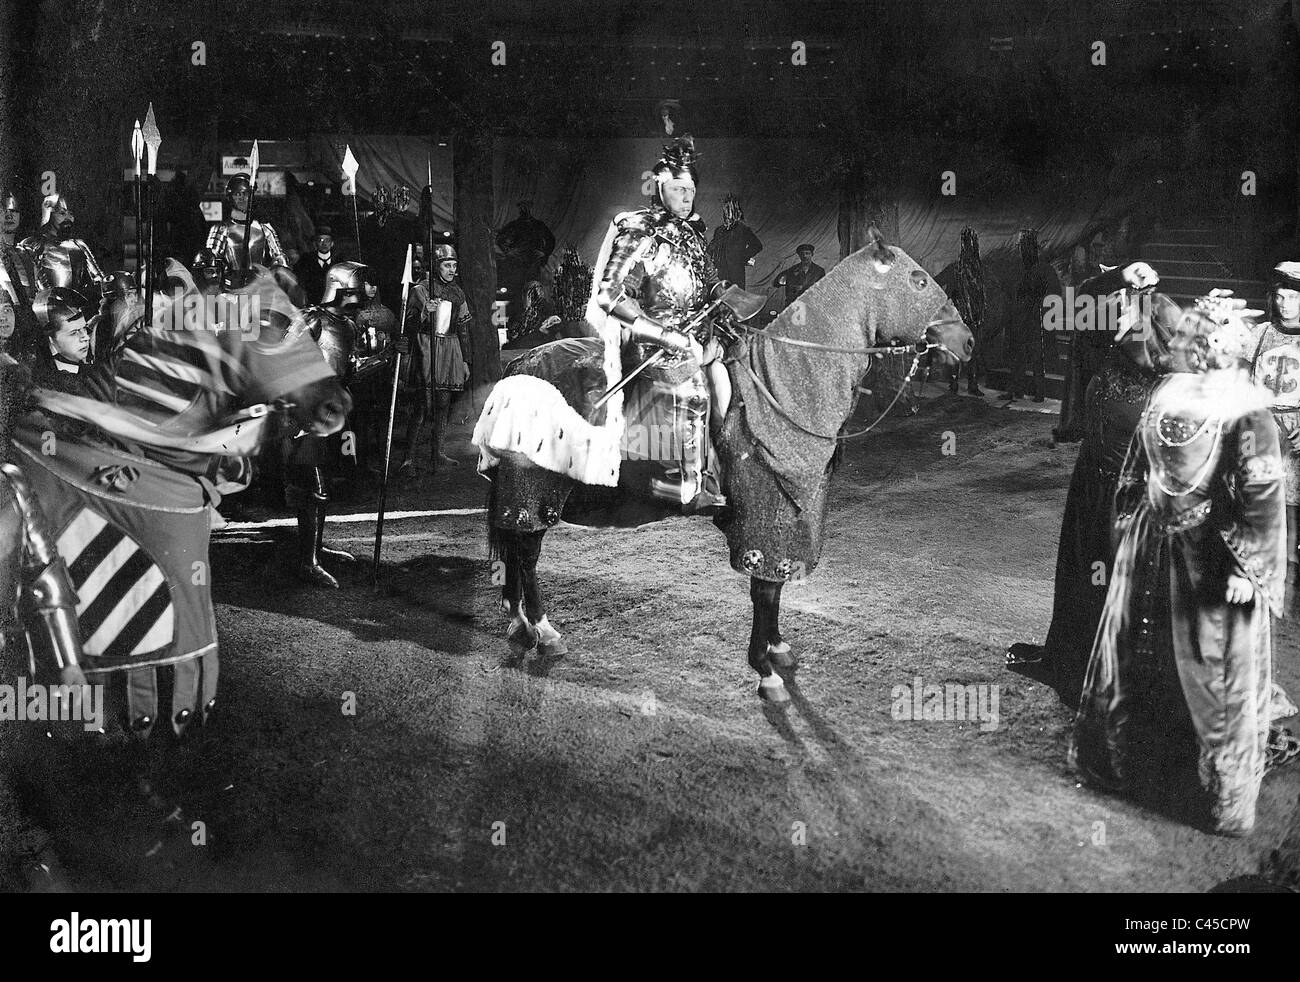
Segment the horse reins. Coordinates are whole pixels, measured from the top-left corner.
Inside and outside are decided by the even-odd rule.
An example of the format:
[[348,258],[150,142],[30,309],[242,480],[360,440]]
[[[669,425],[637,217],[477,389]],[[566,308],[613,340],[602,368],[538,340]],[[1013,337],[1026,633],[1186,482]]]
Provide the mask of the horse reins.
[[[746,330],[746,336],[767,339],[790,345],[829,353],[877,355],[914,353],[913,361],[898,390],[891,401],[876,419],[864,429],[848,434],[823,434],[810,430],[792,418],[759,377],[748,360],[743,365],[758,390],[783,419],[808,435],[834,441],[844,441],[858,438],[872,431],[891,411],[915,376],[924,356],[935,349],[953,354],[943,343],[918,341],[908,345],[877,346],[858,348],[844,348],[796,339],[770,333],[765,330]],[[927,322],[926,330],[960,322],[950,318]]]

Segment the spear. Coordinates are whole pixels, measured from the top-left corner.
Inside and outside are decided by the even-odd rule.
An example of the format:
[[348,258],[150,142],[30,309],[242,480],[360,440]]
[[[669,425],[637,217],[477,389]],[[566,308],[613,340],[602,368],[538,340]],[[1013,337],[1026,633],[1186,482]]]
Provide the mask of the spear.
[[258,143],[255,138],[249,157],[250,174],[249,179],[250,183],[248,204],[244,222],[244,271],[245,283],[251,278],[251,230],[253,206],[257,183],[257,173],[259,168],[260,160]]
[[135,251],[137,288],[144,288],[143,219],[142,184],[142,160],[145,150],[144,139],[139,119],[135,120],[131,143],[132,151],[135,163],[134,186],[135,197],[134,201],[135,211]]
[[351,150],[350,145],[346,145],[344,159],[342,163],[342,169],[347,179],[347,185],[350,186],[353,200],[354,226],[357,244],[357,261],[361,261],[361,248],[357,202],[357,195],[356,176],[359,169],[359,165]]
[[148,190],[146,255],[145,274],[145,314],[148,319],[146,323],[153,324],[153,301],[154,279],[152,274],[153,258],[154,208],[153,189],[156,179],[158,152],[162,141],[160,132],[157,126],[152,103],[150,102],[142,130],[142,134],[148,150],[148,179],[146,186]]
[[[378,505],[372,581],[372,587],[377,589],[381,553],[383,526],[394,428],[401,363],[401,354],[398,350],[395,354],[387,430],[383,460],[383,467]],[[412,275],[412,258],[413,246],[408,244],[405,266],[402,279],[402,292],[401,311],[395,335],[399,338],[405,326]]]

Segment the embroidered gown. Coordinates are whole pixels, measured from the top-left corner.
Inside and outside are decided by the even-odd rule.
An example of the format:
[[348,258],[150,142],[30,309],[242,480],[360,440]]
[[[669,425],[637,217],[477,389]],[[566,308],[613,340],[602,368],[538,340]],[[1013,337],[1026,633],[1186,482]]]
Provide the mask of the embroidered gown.
[[[1071,760],[1091,784],[1128,791],[1149,755],[1177,751],[1176,742],[1193,734],[1199,781],[1207,794],[1211,825],[1222,834],[1246,834],[1254,825],[1256,800],[1265,766],[1270,711],[1271,614],[1280,612],[1285,571],[1284,483],[1278,433],[1262,392],[1242,376],[1174,374],[1159,384],[1142,416],[1120,478],[1116,501],[1120,539],[1101,623],[1092,650],[1070,751]],[[1224,597],[1229,574],[1247,577],[1256,592],[1249,604],[1229,604]]]

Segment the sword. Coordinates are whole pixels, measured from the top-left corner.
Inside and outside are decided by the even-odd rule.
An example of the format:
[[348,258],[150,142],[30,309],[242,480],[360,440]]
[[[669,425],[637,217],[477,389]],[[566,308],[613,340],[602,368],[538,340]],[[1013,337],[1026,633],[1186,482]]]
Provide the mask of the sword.
[[[700,310],[677,331],[681,333],[689,334],[720,306],[725,305],[733,311],[741,322],[747,321],[763,308],[766,299],[733,286],[726,291],[717,299]],[[666,356],[667,349],[661,347],[604,393],[594,405],[593,410],[598,409],[642,372]],[[621,291],[616,303],[624,297],[626,291]]]
[[[376,532],[372,578],[372,588],[377,588],[382,542],[383,527],[392,443],[394,430],[401,362],[401,354],[399,350],[395,355],[387,430],[383,460],[383,468],[377,514]],[[399,332],[405,326],[410,287],[412,279],[412,246],[408,244],[405,267],[402,282],[403,286]]]

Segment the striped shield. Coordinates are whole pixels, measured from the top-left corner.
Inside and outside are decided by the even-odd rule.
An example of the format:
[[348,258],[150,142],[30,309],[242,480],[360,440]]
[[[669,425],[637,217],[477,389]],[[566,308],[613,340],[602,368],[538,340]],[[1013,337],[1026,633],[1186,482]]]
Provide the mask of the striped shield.
[[113,659],[146,657],[169,647],[175,636],[175,614],[168,585],[161,569],[139,542],[89,508],[82,508],[58,537],[57,548],[67,564],[78,596],[77,613],[86,654]]

